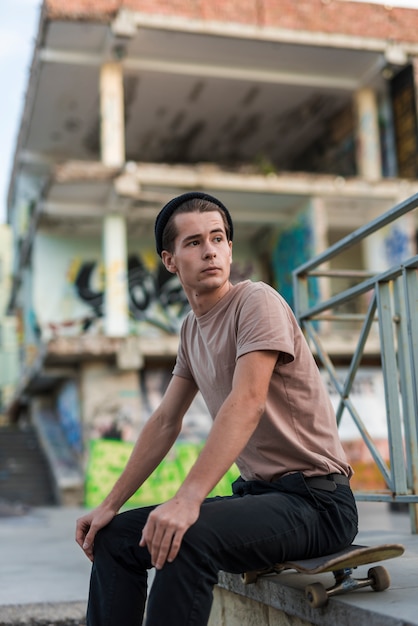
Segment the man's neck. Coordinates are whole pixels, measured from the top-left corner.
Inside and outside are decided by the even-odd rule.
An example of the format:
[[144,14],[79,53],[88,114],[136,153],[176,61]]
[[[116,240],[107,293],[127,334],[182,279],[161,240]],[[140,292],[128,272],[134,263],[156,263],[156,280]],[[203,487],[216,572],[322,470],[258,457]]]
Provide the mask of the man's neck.
[[207,313],[223,298],[228,294],[232,287],[232,284],[228,281],[218,289],[213,291],[203,292],[200,293],[193,290],[186,294],[192,309],[196,317],[199,317]]

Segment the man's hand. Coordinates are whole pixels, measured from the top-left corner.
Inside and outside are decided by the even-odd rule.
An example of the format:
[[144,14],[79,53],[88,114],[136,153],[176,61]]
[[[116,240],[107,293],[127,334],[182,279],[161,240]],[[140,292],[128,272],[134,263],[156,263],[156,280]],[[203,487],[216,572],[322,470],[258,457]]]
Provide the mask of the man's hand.
[[172,562],[178,554],[184,534],[197,520],[200,512],[200,503],[193,501],[183,499],[176,495],[175,497],[154,509],[149,516],[143,531],[139,546],[147,547],[150,553],[153,566],[157,569],[161,569],[166,561]]
[[93,558],[94,539],[97,532],[112,520],[116,513],[110,509],[106,509],[101,505],[92,511],[77,520],[76,529],[76,541],[83,550],[88,558],[93,562]]

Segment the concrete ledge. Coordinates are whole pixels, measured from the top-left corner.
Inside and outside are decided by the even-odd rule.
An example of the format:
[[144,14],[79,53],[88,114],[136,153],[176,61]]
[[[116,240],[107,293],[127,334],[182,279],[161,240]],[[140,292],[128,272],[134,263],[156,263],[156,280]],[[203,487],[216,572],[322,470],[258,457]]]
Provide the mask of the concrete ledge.
[[0,626],[85,626],[86,602],[70,602],[68,603],[52,603],[9,605],[5,605],[1,606],[0,615]]
[[269,605],[235,593],[217,585],[214,590],[214,601],[208,626],[310,626],[310,622],[294,616],[288,615],[282,610],[277,609]]
[[[410,624],[401,618],[377,612],[373,600],[368,606],[358,606],[351,601],[347,601],[347,597],[353,599],[353,595],[333,597],[326,608],[312,609],[305,600],[304,585],[314,582],[312,577],[289,573],[261,578],[255,584],[245,585],[240,576],[221,572],[217,589],[215,591],[215,599],[209,626],[306,626],[310,625],[325,626],[351,626],[355,624],[367,624],[367,626],[400,626]],[[371,599],[377,594],[371,591],[363,591],[359,594],[372,594]],[[332,583],[332,574],[328,582]]]

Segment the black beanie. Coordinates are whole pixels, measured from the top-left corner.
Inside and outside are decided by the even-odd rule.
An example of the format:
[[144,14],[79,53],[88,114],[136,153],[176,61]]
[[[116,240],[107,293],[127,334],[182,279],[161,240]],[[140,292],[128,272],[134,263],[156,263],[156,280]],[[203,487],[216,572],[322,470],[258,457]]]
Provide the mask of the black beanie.
[[161,257],[162,249],[162,240],[164,230],[171,216],[178,207],[190,200],[197,199],[205,200],[218,206],[225,214],[229,227],[229,240],[233,240],[233,223],[229,212],[222,202],[207,193],[191,191],[193,192],[188,192],[174,198],[167,203],[158,214],[155,223],[155,232],[156,248],[159,255]]

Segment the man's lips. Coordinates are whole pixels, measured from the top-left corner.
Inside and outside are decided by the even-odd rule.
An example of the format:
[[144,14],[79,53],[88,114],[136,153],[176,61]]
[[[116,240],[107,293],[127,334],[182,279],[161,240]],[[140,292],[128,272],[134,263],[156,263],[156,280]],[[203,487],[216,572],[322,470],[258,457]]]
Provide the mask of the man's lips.
[[204,273],[211,273],[216,271],[220,271],[220,268],[216,266],[212,266],[208,267],[201,271]]

